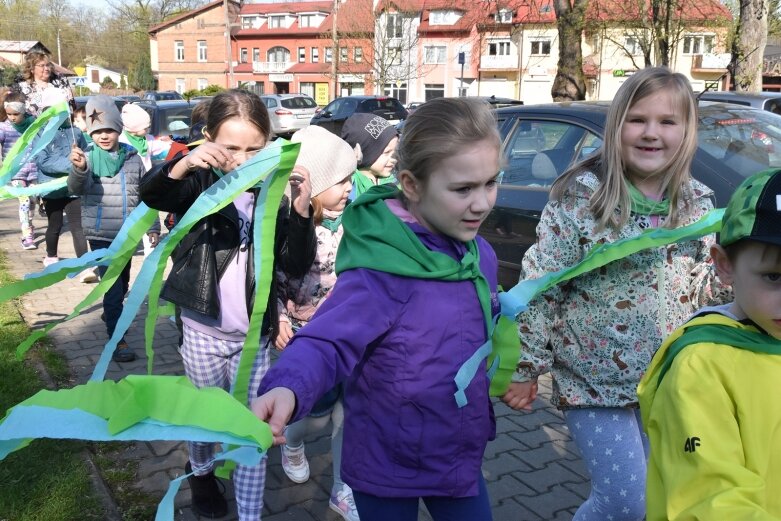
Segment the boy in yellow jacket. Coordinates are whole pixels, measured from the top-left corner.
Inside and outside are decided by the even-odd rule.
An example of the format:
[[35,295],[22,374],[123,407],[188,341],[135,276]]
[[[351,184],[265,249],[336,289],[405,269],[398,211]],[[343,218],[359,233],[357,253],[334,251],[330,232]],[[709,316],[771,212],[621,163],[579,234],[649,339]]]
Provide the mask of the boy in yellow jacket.
[[643,424],[651,443],[647,483],[647,520],[781,520],[781,402],[778,398],[781,375],[781,170],[769,170],[745,180],[732,197],[724,215],[719,245],[713,246],[711,252],[720,279],[733,287],[734,303],[704,309],[670,336],[656,354],[638,389]]

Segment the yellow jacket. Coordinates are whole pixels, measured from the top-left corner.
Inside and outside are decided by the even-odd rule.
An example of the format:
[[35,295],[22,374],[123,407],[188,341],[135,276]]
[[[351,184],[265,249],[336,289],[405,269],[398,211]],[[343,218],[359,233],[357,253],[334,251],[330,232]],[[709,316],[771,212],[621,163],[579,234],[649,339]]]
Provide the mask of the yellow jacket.
[[[699,342],[683,348],[675,357],[660,381],[666,355],[671,345],[689,328],[696,325],[715,324],[731,327],[750,334],[760,332],[753,326],[743,324],[721,314],[714,313],[696,317],[674,332],[655,355],[638,388],[643,425],[650,439],[651,448],[647,482],[647,520],[705,520],[710,521],[781,520],[781,360],[781,356],[710,342]],[[763,334],[771,348],[781,346],[781,342]]]

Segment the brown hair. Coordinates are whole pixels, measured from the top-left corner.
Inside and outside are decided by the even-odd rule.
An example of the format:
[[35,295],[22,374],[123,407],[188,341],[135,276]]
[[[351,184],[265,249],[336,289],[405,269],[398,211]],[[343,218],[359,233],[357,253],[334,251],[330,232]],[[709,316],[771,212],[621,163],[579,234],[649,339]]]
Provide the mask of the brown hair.
[[[45,59],[51,61],[51,56],[50,54],[40,50],[32,50],[25,53],[22,75],[24,80],[28,82],[34,82],[34,76],[33,71],[36,64]],[[54,76],[54,72],[52,68],[52,76]]]
[[436,98],[421,105],[407,120],[395,154],[398,160],[396,167],[398,171],[409,170],[415,178],[425,182],[433,169],[443,160],[482,140],[490,140],[496,145],[497,153],[500,148],[500,140],[496,121],[488,104],[480,100],[463,98]]
[[206,120],[209,110],[211,101],[209,99],[198,102],[193,109],[191,115],[191,121],[190,125],[191,127]]
[[[670,211],[663,227],[676,227],[682,219],[677,205],[683,199],[688,209],[691,196],[687,188],[691,180],[690,166],[697,147],[697,106],[688,79],[680,73],[674,73],[665,67],[650,67],[634,73],[618,90],[608,110],[602,147],[597,153],[568,169],[554,184],[551,190],[551,199],[559,200],[579,175],[588,171],[593,172],[600,180],[599,188],[591,195],[590,208],[601,229],[609,225],[619,229],[628,220],[631,208],[629,191],[625,177],[625,166],[621,135],[627,113],[635,103],[649,96],[665,91],[672,95],[674,105],[683,117],[684,133],[683,141],[669,164],[665,165],[661,188],[670,202]],[[617,207],[621,213],[614,213]]]
[[206,116],[206,130],[212,140],[217,136],[221,125],[228,120],[237,117],[255,126],[268,141],[271,134],[271,128],[269,116],[266,108],[259,96],[246,90],[236,89],[231,89],[218,93],[208,104],[208,112]]

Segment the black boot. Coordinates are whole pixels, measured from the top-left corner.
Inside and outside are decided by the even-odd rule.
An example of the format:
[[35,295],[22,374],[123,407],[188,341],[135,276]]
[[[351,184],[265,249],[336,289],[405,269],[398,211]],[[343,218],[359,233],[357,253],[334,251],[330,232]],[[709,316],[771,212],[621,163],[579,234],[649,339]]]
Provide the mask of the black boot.
[[[210,518],[220,518],[226,516],[228,512],[227,502],[219,488],[217,479],[212,471],[211,473],[202,476],[192,475],[188,477],[188,482],[190,487],[192,499],[192,508],[195,513],[200,516]],[[188,475],[193,471],[190,462],[188,461],[185,467],[185,471]]]

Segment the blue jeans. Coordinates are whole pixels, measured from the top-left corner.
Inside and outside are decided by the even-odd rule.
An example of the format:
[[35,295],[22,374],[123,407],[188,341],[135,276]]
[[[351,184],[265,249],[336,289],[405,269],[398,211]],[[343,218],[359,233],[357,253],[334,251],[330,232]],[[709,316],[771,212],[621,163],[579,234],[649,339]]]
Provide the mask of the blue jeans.
[[[120,275],[104,295],[102,303],[107,331],[109,338],[113,335],[116,325],[123,310],[123,303],[125,295],[128,291],[130,278],[131,264],[129,260]],[[90,250],[95,250],[109,247],[111,243],[109,241],[95,240],[89,239]],[[108,270],[108,266],[98,266],[100,277],[103,278]]]
[[489,497],[484,479],[481,474],[478,483],[478,496],[459,498],[431,496],[419,498],[384,498],[353,491],[353,495],[359,515],[362,519],[373,521],[414,521],[418,520],[419,499],[423,500],[434,521],[491,521],[492,517]]

